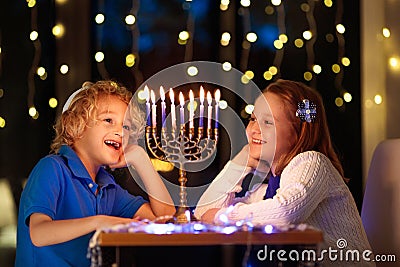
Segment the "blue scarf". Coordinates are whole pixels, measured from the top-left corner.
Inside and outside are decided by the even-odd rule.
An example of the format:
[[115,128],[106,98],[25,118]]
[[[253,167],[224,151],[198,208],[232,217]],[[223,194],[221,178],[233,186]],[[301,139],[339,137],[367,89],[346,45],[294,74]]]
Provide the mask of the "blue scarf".
[[273,197],[276,193],[276,192],[280,185],[280,176],[274,176],[271,174],[269,179],[268,182],[268,186],[266,192],[266,193],[263,199],[266,199],[273,198]]

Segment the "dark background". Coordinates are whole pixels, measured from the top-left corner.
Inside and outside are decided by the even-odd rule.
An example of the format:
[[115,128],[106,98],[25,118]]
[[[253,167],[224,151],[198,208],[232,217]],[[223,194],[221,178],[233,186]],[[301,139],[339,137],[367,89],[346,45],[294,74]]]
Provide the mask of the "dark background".
[[[220,1],[207,0],[187,2],[183,1],[122,1],[90,1],[90,12],[83,14],[91,26],[84,30],[89,37],[90,57],[81,61],[90,66],[90,75],[85,79],[94,81],[109,78],[120,81],[133,91],[145,80],[164,68],[189,60],[202,60],[219,62],[230,61],[234,67],[242,71],[251,70],[256,74],[253,80],[261,89],[270,83],[262,75],[273,63],[277,51],[272,44],[279,34],[277,10],[271,15],[266,15],[265,8],[271,5],[270,1],[253,1],[249,8],[241,7],[239,1],[231,1],[228,11],[220,11]],[[53,135],[52,127],[59,109],[50,108],[47,101],[51,96],[62,100],[56,79],[59,67],[55,56],[65,53],[57,48],[57,41],[50,31],[57,20],[56,2],[45,0],[37,0],[37,25],[41,46],[38,65],[46,67],[47,77],[44,81],[37,75],[29,77],[29,71],[38,55],[29,36],[32,25],[32,12],[25,1],[1,1],[0,12],[0,40],[1,44],[0,85],[0,116],[6,120],[5,127],[0,128],[0,177],[7,177],[12,184],[17,201],[22,183],[39,159],[49,153],[49,145]],[[351,179],[349,186],[360,209],[362,198],[361,131],[360,96],[360,42],[359,1],[334,1],[333,6],[329,8],[325,6],[323,1],[310,1],[316,6],[311,16],[315,21],[318,33],[313,49],[315,56],[313,62],[322,66],[322,73],[305,82],[303,75],[310,67],[307,62],[310,56],[305,47],[299,49],[294,46],[294,39],[301,37],[303,31],[309,29],[309,23],[301,5],[308,1],[284,1],[286,33],[289,38],[284,50],[279,74],[273,80],[279,77],[301,81],[315,87],[321,94],[324,100],[333,141],[345,168],[345,176]],[[179,32],[186,29],[190,18],[194,21],[193,27],[194,31],[193,44],[179,45],[177,41]],[[339,76],[331,71],[331,65],[338,62],[339,53],[351,59],[350,67],[343,67]],[[99,46],[106,55],[105,66],[109,77],[104,77],[99,70],[99,65],[93,58]],[[39,113],[38,119],[31,118],[28,113],[29,99],[29,87],[32,80],[36,89],[31,99]],[[244,35],[249,30],[258,33],[258,40],[247,50],[242,47]],[[132,69],[125,66],[125,55],[136,49],[139,53],[138,63]],[[137,21],[132,29],[123,24],[123,19],[133,6],[137,13]],[[343,96],[344,90],[351,93],[352,101],[340,107],[335,106],[335,98]],[[345,25],[344,44],[340,46],[335,30],[336,21]],[[228,47],[222,47],[219,42],[221,32],[229,30],[233,39]],[[101,26],[94,24],[94,15],[101,9],[106,17],[106,22]],[[230,99],[228,103],[240,114],[244,107],[239,99]],[[223,157],[212,170],[207,171],[211,180],[226,161]],[[78,80],[75,88],[69,88],[68,95],[82,84],[84,80]],[[74,39],[74,49],[79,50],[81,40]],[[333,42],[326,42],[325,34],[333,34]],[[202,178],[193,174],[193,183]],[[82,13],[77,10],[77,16],[82,20]],[[223,138],[219,147],[224,147]]]

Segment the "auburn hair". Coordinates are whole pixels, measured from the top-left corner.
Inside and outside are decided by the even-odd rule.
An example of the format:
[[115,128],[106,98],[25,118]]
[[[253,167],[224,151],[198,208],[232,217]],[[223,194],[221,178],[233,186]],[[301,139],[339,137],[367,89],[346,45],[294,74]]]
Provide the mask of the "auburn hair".
[[[279,96],[282,100],[287,111],[288,118],[293,124],[293,128],[295,129],[296,139],[290,152],[275,160],[277,161],[276,173],[280,175],[282,171],[297,154],[308,151],[317,151],[323,154],[329,158],[334,166],[343,178],[345,181],[343,168],[337,154],[334,149],[332,143],[324,107],[322,99],[319,93],[314,89],[302,83],[283,79],[280,79],[275,82],[268,85],[264,91],[264,93],[269,92]],[[316,104],[316,118],[311,122],[303,121],[295,115],[298,108],[298,103],[305,99],[307,99],[315,104]]]
[[[61,146],[65,144],[73,147],[75,140],[81,138],[85,128],[89,126],[90,120],[95,120],[98,107],[98,102],[99,98],[107,96],[115,96],[117,97],[128,105],[132,97],[132,93],[125,87],[111,80],[107,80],[105,81],[99,81],[95,83],[89,82],[85,82],[82,86],[82,90],[74,97],[65,111],[60,116],[54,126],[55,132],[55,136],[51,145],[51,152],[58,153]],[[143,128],[143,123],[142,114],[138,107],[130,107],[129,109],[133,128],[140,132]]]

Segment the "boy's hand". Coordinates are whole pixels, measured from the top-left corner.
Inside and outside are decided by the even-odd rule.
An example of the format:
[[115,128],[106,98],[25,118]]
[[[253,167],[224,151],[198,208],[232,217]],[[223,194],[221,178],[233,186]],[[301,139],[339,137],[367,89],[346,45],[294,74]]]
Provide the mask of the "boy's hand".
[[109,166],[109,167],[113,169],[116,168],[121,168],[125,167],[129,165],[132,165],[133,167],[140,162],[140,159],[144,156],[148,157],[147,153],[145,152],[143,148],[138,145],[134,144],[129,144],[123,149],[123,153],[121,153],[120,157],[118,162]]

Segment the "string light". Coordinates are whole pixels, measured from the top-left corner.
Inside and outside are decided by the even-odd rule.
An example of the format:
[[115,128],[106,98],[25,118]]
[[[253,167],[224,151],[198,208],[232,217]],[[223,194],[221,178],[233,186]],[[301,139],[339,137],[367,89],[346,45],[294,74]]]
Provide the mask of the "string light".
[[[34,106],[35,87],[35,83],[34,76],[36,72],[41,78],[41,79],[45,79],[47,76],[46,72],[44,68],[38,68],[41,56],[41,44],[38,31],[38,25],[37,21],[38,13],[38,9],[35,1],[31,0],[27,0],[28,6],[31,10],[31,28],[30,39],[33,43],[34,49],[34,55],[32,63],[30,69],[28,73],[28,91],[27,102],[29,109],[29,114],[33,119],[37,119],[39,115]],[[32,112],[31,110],[35,110],[37,112]]]
[[98,7],[99,11],[95,17],[95,21],[97,25],[96,30],[96,34],[97,38],[95,46],[96,51],[94,56],[96,63],[97,69],[102,79],[109,79],[110,76],[106,68],[105,61],[104,63],[105,56],[103,52],[102,51],[102,44],[104,25],[104,21],[106,20],[106,16],[104,12],[104,0],[99,0],[98,3]]
[[337,64],[333,70],[336,75],[335,80],[335,87],[340,94],[343,92],[342,84],[344,76],[344,68],[339,65],[345,66],[349,66],[350,62],[349,58],[345,57],[345,40],[343,34],[345,32],[345,28],[342,24],[343,8],[343,2],[342,0],[338,0],[336,3],[337,7],[335,20],[336,30],[336,35],[338,43],[338,47]]
[[303,32],[303,37],[306,41],[307,65],[307,71],[304,75],[305,80],[310,82],[311,86],[315,87],[316,80],[310,71],[311,71],[314,65],[315,58],[314,45],[317,39],[317,27],[314,15],[315,4],[315,0],[308,0],[307,3],[304,3],[301,8],[305,12],[309,27],[309,30]]
[[279,70],[281,66],[284,54],[284,44],[289,40],[286,34],[285,15],[285,9],[283,5],[280,0],[272,0],[271,3],[276,6],[277,20],[277,24],[279,32],[278,40],[274,40],[274,46],[276,50],[273,62],[272,71],[271,70],[271,66],[268,71],[263,74],[265,80],[271,80],[275,75],[277,79],[281,76]]
[[139,67],[140,56],[139,53],[139,43],[140,31],[138,23],[136,23],[138,16],[138,12],[140,8],[140,0],[133,0],[131,9],[128,16],[126,16],[125,22],[126,22],[131,31],[132,42],[131,47],[131,51],[126,57],[125,63],[127,67],[131,68],[132,74],[134,78],[136,85],[139,86],[143,81],[143,75]]

